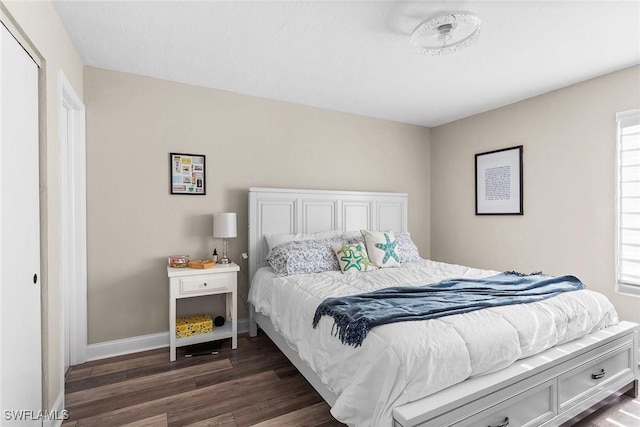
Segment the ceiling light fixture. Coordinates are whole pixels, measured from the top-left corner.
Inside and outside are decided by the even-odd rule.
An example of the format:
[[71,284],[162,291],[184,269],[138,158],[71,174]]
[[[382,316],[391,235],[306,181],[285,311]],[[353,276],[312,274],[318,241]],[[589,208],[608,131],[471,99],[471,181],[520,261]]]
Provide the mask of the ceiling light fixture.
[[414,47],[420,52],[427,55],[434,56],[443,55],[455,52],[468,46],[476,40],[480,34],[481,20],[476,16],[467,12],[455,12],[424,21],[414,30],[411,36],[411,41]]

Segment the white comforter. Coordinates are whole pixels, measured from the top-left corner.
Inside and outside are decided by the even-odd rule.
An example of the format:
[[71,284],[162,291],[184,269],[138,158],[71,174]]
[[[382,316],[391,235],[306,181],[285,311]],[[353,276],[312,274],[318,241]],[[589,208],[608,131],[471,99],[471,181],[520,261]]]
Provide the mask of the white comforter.
[[500,370],[521,359],[618,322],[616,311],[604,295],[588,290],[570,292],[536,303],[498,307],[426,321],[404,322],[376,327],[370,331],[361,347],[356,348],[343,344],[332,333],[333,319],[324,315],[316,329],[312,329],[312,320],[317,307],[326,297],[352,295],[391,286],[434,283],[452,277],[487,277],[497,272],[423,260],[419,263],[406,264],[400,268],[388,268],[365,273],[345,274],[335,271],[317,274],[275,277],[271,268],[262,268],[255,274],[248,299],[257,311],[269,316],[274,326],[337,397],[331,412],[335,418],[350,425],[365,426],[392,426],[392,407],[424,397],[471,377]]

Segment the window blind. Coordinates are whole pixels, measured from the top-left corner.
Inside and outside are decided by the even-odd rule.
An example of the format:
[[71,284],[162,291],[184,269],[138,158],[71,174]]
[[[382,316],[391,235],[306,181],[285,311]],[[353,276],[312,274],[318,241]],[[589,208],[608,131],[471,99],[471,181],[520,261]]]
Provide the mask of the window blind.
[[640,295],[640,109],[619,112],[616,116],[617,122],[617,257],[617,291]]

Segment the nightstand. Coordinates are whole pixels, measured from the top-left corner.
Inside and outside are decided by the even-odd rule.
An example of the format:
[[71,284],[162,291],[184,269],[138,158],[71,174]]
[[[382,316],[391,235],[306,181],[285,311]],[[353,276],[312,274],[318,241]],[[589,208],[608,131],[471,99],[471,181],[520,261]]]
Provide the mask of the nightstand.
[[[237,273],[240,267],[234,263],[227,264],[217,264],[214,268],[204,269],[178,268],[167,267],[167,271],[170,287],[169,316],[170,350],[170,361],[176,361],[176,347],[183,346],[227,338],[232,338],[232,349],[237,349]],[[225,324],[221,327],[215,327],[211,333],[202,334],[181,338],[176,338],[176,310],[177,300],[183,298],[191,298],[217,294],[226,294],[226,308],[227,314]]]

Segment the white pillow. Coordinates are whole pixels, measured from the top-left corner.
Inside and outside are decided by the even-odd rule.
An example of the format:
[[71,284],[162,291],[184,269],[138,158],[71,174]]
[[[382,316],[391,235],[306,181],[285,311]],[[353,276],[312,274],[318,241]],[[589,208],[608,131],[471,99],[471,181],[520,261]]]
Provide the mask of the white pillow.
[[364,237],[367,251],[370,261],[375,265],[382,268],[400,266],[400,258],[397,252],[397,242],[392,231],[380,232],[361,230],[361,232]]
[[362,234],[360,230],[349,230],[351,231],[346,231],[343,233],[343,237],[347,240],[363,240],[363,238]]
[[342,231],[338,230],[332,230],[314,233],[283,234],[271,233],[264,234],[268,249],[267,252],[270,252],[275,247],[281,244],[293,241],[320,240],[326,239],[338,236],[342,234]]

